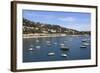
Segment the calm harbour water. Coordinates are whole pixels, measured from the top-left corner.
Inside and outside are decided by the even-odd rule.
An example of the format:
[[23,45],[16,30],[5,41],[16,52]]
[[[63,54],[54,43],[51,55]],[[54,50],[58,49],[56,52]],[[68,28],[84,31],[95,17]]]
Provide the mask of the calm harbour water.
[[[34,62],[49,61],[54,61],[69,60],[76,60],[89,59],[91,58],[91,39],[90,37],[92,36],[65,36],[63,37],[47,37],[37,38],[39,39],[35,38],[26,38],[28,39],[23,38],[23,62]],[[82,46],[84,42],[81,41],[84,39],[88,39],[88,42],[90,45],[87,45],[86,48],[81,48],[81,46]],[[64,44],[65,46],[69,47],[69,50],[65,51],[61,50],[60,47],[61,47],[60,44]],[[49,53],[51,52],[56,53],[52,56],[48,56],[48,52]],[[68,56],[66,57],[62,57],[61,54],[65,54]],[[29,50],[31,47],[35,49],[33,50]]]

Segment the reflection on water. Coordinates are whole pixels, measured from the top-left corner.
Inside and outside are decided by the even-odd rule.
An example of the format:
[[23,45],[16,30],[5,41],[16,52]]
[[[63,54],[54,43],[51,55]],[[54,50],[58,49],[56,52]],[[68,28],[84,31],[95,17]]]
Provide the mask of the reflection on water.
[[26,38],[28,39],[23,38],[23,62],[32,62],[47,61],[54,61],[69,60],[75,60],[90,59],[91,57],[91,41],[90,36],[66,36],[62,37],[49,37],[45,38],[47,37],[41,38]]

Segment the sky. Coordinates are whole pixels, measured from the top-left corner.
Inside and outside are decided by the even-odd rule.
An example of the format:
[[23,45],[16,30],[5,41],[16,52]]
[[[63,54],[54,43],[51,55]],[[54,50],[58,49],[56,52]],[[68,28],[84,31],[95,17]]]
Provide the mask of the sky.
[[75,29],[79,31],[90,31],[91,29],[91,14],[90,13],[76,12],[66,12],[56,11],[58,12],[54,11],[45,11],[31,10],[23,10],[22,14],[23,18],[25,18],[32,21],[37,22],[45,23],[54,25],[57,24],[55,25],[60,25],[60,26],[72,29]]

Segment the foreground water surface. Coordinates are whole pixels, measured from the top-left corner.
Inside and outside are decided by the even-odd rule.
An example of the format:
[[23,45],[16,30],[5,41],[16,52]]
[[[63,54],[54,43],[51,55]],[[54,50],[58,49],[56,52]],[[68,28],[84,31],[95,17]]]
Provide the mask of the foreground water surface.
[[[77,60],[90,59],[91,57],[91,40],[90,36],[86,36],[82,35],[80,36],[70,36],[54,37],[46,37],[42,38],[44,37],[40,38],[23,38],[23,62],[34,62],[49,61],[54,61],[69,60]],[[61,44],[64,44],[64,46],[69,48],[69,50],[61,50]],[[84,43],[88,43],[89,44],[85,45],[86,46],[82,48],[82,47]],[[51,53],[52,53],[54,54],[52,55],[47,55]],[[62,54],[64,55],[66,56],[62,56]]]

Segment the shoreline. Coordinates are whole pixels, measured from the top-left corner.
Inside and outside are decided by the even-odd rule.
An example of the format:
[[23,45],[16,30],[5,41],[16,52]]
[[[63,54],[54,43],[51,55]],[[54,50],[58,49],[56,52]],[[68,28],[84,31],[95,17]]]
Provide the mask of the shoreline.
[[51,37],[55,37],[66,36],[66,34],[23,34],[23,38],[38,38]]
[[[72,35],[60,34],[23,34],[23,36],[22,37],[26,39],[29,38],[38,38],[51,37],[58,37],[71,36],[84,36],[82,35]],[[90,36],[88,35],[83,35],[86,36]]]

